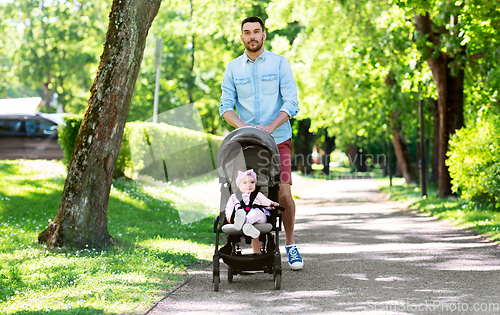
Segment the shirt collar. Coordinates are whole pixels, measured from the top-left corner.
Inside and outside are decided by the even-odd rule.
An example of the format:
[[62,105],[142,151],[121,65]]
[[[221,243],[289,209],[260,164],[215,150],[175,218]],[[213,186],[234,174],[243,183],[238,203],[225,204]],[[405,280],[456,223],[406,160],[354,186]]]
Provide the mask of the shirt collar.
[[251,60],[248,56],[246,51],[245,49],[244,56],[244,60],[247,62],[255,62],[259,59],[263,59],[264,61],[266,58],[267,52],[268,51],[264,48],[263,52],[257,57],[255,61]]

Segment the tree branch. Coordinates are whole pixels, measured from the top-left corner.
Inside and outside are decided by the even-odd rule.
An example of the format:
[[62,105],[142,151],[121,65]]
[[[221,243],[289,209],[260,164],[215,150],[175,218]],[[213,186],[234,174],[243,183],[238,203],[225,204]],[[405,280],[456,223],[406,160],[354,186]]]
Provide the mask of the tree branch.
[[469,58],[471,60],[475,60],[480,59],[486,57],[486,54],[473,54],[475,55],[470,55]]

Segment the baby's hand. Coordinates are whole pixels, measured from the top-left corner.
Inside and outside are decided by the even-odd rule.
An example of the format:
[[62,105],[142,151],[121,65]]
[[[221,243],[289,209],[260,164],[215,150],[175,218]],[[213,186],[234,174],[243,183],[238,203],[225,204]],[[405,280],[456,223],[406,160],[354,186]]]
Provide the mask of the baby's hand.
[[271,206],[275,207],[279,206],[279,203],[275,202],[271,202]]

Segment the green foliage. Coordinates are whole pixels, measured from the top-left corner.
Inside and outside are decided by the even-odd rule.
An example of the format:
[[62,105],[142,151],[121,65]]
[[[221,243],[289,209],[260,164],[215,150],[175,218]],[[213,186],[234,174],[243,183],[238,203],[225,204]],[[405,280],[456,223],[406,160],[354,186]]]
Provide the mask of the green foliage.
[[[107,15],[110,10],[108,2],[90,0],[82,3],[67,1],[16,1],[1,4],[2,18],[12,31],[16,32],[18,36],[6,43],[8,48],[14,54],[8,59],[12,66],[9,71],[27,88],[37,91],[47,101],[51,101],[47,98],[57,94],[57,102],[63,105],[66,110],[75,113],[82,112],[85,108],[93,75],[97,68],[98,57],[101,52],[107,26]],[[43,111],[53,111],[56,109],[46,106]],[[27,95],[15,95],[20,98]]]
[[[214,235],[211,229],[212,217],[189,224],[181,224],[178,210],[188,211],[192,208],[204,207],[215,213],[219,210],[216,205],[195,199],[193,195],[188,197],[182,192],[190,187],[153,187],[129,180],[115,180],[111,190],[108,209],[108,230],[114,239],[113,245],[103,249],[89,248],[82,250],[58,249],[48,250],[37,242],[37,236],[47,225],[48,220],[53,218],[57,210],[64,185],[66,169],[62,163],[50,161],[15,161],[0,161],[0,307],[2,314],[43,314],[47,313],[64,315],[83,314],[117,314],[143,312],[161,298],[166,290],[171,290],[187,279],[186,266],[207,262],[211,257]],[[208,184],[200,183],[205,191]]]
[[[184,179],[204,174],[216,169],[217,154],[222,138],[191,130],[184,128],[176,127],[161,123],[138,123],[128,123],[128,135],[132,157],[132,166],[135,172],[152,176],[153,178],[164,180]],[[165,167],[167,171],[168,178],[165,178]]]
[[447,161],[452,179],[453,191],[460,193],[462,198],[470,200],[483,206],[492,205],[496,208],[500,208],[500,130],[499,115],[490,116],[487,115],[479,120],[475,126],[467,127],[460,129],[450,141],[450,150],[448,154],[449,157]]
[[[464,96],[464,109],[467,126],[474,123],[482,105],[498,107],[500,80],[500,9],[497,1],[471,0],[466,1],[408,0],[389,1],[375,0],[332,1],[312,0],[296,0],[224,1],[224,6],[218,2],[198,0],[187,1],[166,0],[152,25],[129,113],[129,121],[146,120],[152,117],[155,82],[154,48],[156,35],[163,37],[159,105],[159,113],[193,102],[199,110],[206,132],[221,135],[230,126],[219,117],[218,111],[223,73],[228,62],[244,52],[244,48],[239,39],[239,24],[244,17],[257,14],[266,20],[268,38],[264,47],[289,59],[297,82],[301,111],[296,119],[311,119],[311,133],[324,129],[336,137],[337,148],[343,149],[354,142],[369,153],[380,154],[382,141],[390,136],[390,120],[394,112],[412,148],[417,130],[417,107],[419,89],[423,99],[437,99],[435,84],[425,58],[445,54],[450,62],[448,66],[455,70],[465,69]],[[59,101],[69,113],[83,113],[105,36],[110,2],[91,0],[84,3],[67,1],[14,1],[0,3],[0,97],[23,97],[57,93]],[[415,29],[414,13],[428,14],[434,26],[435,44]],[[432,126],[432,116],[428,108],[425,113],[427,126]],[[128,164],[121,153],[118,164]],[[427,127],[426,138],[432,137],[432,129]],[[300,142],[301,135],[293,135]]]
[[[384,139],[386,135],[391,113],[397,111],[401,114],[401,121],[413,122],[416,115],[417,80],[413,74],[418,62],[418,53],[408,39],[412,31],[411,24],[406,21],[402,10],[384,1],[357,1],[327,3],[322,1],[283,0],[273,2],[268,8],[268,14],[272,17],[269,26],[274,32],[280,34],[283,28],[287,29],[299,25],[301,30],[291,45],[283,38],[276,36],[273,42],[273,50],[283,54],[291,60],[298,87],[301,110],[298,119],[311,118],[312,123],[311,130],[327,129],[330,135],[335,135],[337,147],[344,149],[350,144],[355,143],[364,148],[373,144],[373,139]],[[416,124],[408,123],[403,126],[408,133],[414,133]],[[385,80],[391,74],[395,82],[394,87],[387,85]]]
[[127,177],[126,171],[130,169],[132,164],[130,146],[129,139],[128,135],[130,134],[130,128],[126,123],[124,131],[124,136],[122,140],[122,144],[121,145],[119,154],[115,163],[114,173],[113,177],[116,178]]
[[330,161],[333,162],[337,163],[341,166],[350,166],[350,163],[349,158],[345,153],[340,151],[341,150],[335,149],[331,154],[331,156]]
[[248,15],[264,11],[265,2],[228,0],[222,5],[218,2],[197,0],[189,1],[168,0],[163,2],[160,10],[152,25],[145,51],[143,62],[133,95],[128,121],[145,121],[153,117],[153,104],[156,68],[154,64],[154,53],[155,41],[154,37],[159,36],[163,38],[161,69],[161,76],[159,92],[159,113],[187,104],[194,103],[198,108],[203,120],[205,131],[214,134],[222,134],[224,130],[230,128],[228,124],[220,119],[218,111],[220,99],[222,78],[226,65],[229,61],[243,53],[243,46],[239,39],[239,26],[242,19]]
[[[226,64],[232,59],[243,53],[243,46],[239,40],[239,24],[244,17],[252,15],[264,15],[268,1],[225,1],[223,6],[217,2],[197,0],[189,1],[165,0],[151,27],[140,72],[132,98],[128,121],[145,121],[153,116],[153,104],[156,68],[154,64],[155,37],[160,35],[163,39],[159,96],[159,113],[193,102],[199,109],[207,132],[220,135],[229,125],[219,117],[218,112],[222,78]],[[106,32],[110,2],[93,0],[82,3],[66,1],[59,2],[15,1],[0,4],[1,25],[0,30],[0,80],[0,96],[24,97],[34,93],[38,96],[58,94],[58,103],[63,104],[66,112],[80,114],[84,112],[89,95],[89,89],[96,71]],[[44,111],[54,111],[54,108],[43,108]]]
[[[222,138],[215,136],[186,129],[163,124],[145,123],[136,122],[126,124],[121,147],[114,169],[114,178],[132,175],[133,169],[137,173],[147,167],[142,173],[161,180],[166,180],[162,158],[166,157],[166,164],[171,172],[171,178],[186,178],[207,173],[216,168],[217,154]],[[72,155],[76,139],[83,119],[83,115],[69,115],[64,117],[66,125],[60,126],[59,142],[64,152],[63,163],[68,164]],[[154,148],[152,156],[150,148]],[[148,144],[148,139],[153,145]],[[156,152],[157,158],[153,158]]]
[[[21,31],[9,23],[9,19],[2,18],[0,21],[0,98],[13,97],[23,97],[38,96],[36,92],[25,87],[20,81],[20,79],[12,70],[14,66],[14,55],[20,44],[18,40],[22,35]],[[7,9],[0,4],[0,16],[4,16],[8,14]]]
[[[83,115],[68,115],[64,117],[65,125],[60,126],[59,131],[59,143],[64,152],[64,156],[62,162],[67,165],[70,161],[81,124],[83,119]],[[128,136],[128,130],[126,125],[124,132],[124,136],[118,157],[115,165],[113,177],[116,178],[126,176],[126,171],[131,167],[131,160]]]
[[477,117],[479,111],[483,104],[498,103],[498,96],[500,84],[499,50],[500,32],[496,31],[500,28],[500,8],[496,1],[471,0],[467,1],[407,0],[397,1],[400,7],[405,10],[407,17],[412,17],[415,12],[424,15],[428,13],[433,23],[435,40],[436,44],[431,44],[419,32],[415,32],[414,40],[421,53],[424,60],[430,56],[437,57],[441,54],[446,54],[449,61],[448,66],[454,71],[461,69],[466,69],[466,73],[464,89],[465,99],[464,107],[465,111],[465,117],[469,123],[473,123]]
[[63,117],[66,124],[59,127],[58,132],[59,130],[58,140],[60,145],[64,152],[64,156],[62,162],[67,165],[69,163],[78,134],[83,118],[83,115],[68,115]]

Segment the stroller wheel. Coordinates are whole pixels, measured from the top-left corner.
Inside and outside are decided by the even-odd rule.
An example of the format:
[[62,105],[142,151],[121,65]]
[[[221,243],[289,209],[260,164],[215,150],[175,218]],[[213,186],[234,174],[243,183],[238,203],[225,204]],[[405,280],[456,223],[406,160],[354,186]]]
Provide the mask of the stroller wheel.
[[277,273],[274,278],[274,282],[275,288],[276,290],[280,290],[281,286],[281,273]]
[[233,276],[234,276],[233,272],[233,268],[230,266],[228,266],[228,282],[231,283],[233,282]]
[[218,255],[214,255],[213,258],[213,279],[214,291],[219,291],[220,275],[220,266],[219,257]]
[[213,278],[214,291],[216,292],[219,291],[219,286],[220,280],[218,275],[215,275]]

